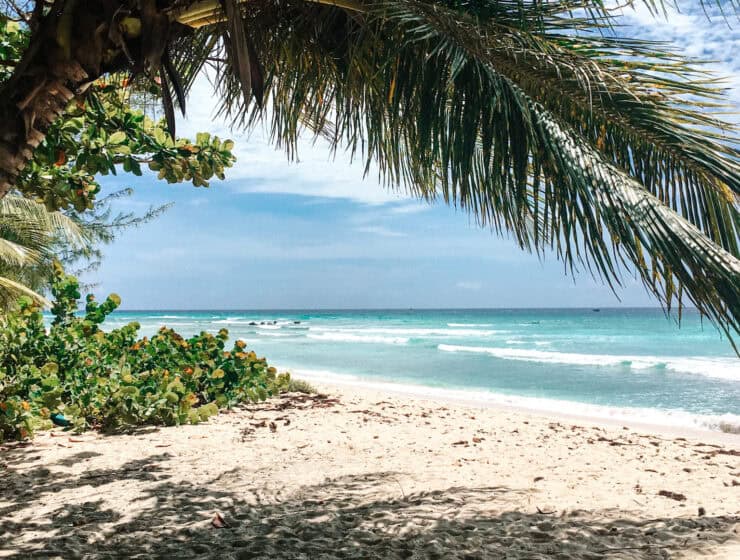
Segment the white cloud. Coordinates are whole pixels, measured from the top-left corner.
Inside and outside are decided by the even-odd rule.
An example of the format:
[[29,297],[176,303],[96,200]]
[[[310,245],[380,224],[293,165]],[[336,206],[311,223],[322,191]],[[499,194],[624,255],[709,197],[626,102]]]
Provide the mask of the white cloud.
[[424,212],[431,208],[431,204],[424,201],[415,201],[407,203],[401,204],[389,207],[387,212],[390,214],[412,214]]
[[406,234],[398,232],[382,226],[365,226],[356,228],[354,230],[360,233],[365,233],[379,236],[384,237],[405,237]]
[[303,138],[299,141],[298,152],[299,161],[291,162],[283,151],[278,150],[269,142],[267,133],[259,127],[250,134],[236,130],[231,130],[223,119],[214,119],[213,91],[206,78],[201,78],[194,84],[188,103],[188,118],[180,126],[178,131],[180,135],[194,136],[197,131],[208,131],[222,138],[232,138],[235,143],[234,152],[237,158],[236,167],[227,170],[225,186],[237,192],[287,194],[316,197],[348,199],[356,202],[375,205],[408,200],[407,195],[385,189],[379,184],[377,172],[372,169],[364,178],[364,166],[362,161],[351,162],[348,154],[339,152],[333,156],[327,142],[323,139]]
[[[740,23],[733,14],[734,7],[730,5],[725,6],[726,20],[717,6],[712,2],[705,2],[706,13],[699,3],[684,0],[678,3],[678,10],[666,2],[667,15],[659,14],[653,15],[646,4],[638,2],[631,7],[620,8],[617,12],[622,14],[617,23],[628,25],[619,33],[642,39],[671,43],[681,55],[698,58],[704,61],[712,61],[704,67],[711,70],[717,75],[725,79],[728,99],[735,105],[740,105],[740,27]],[[615,0],[611,6],[615,6],[619,3]]]
[[209,202],[208,198],[202,197],[198,197],[188,200],[187,204],[191,206],[196,206],[196,207],[208,204]]
[[472,291],[478,291],[482,289],[482,283],[475,281],[460,281],[455,284],[458,289]]

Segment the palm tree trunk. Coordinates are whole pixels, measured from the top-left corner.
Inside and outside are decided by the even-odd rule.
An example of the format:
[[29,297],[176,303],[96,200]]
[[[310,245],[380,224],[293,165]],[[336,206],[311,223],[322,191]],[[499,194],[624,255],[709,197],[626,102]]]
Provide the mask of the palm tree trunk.
[[36,147],[42,142],[49,127],[61,114],[67,105],[84,87],[91,76],[75,61],[69,61],[63,65],[44,64],[43,61],[34,61],[13,77],[16,84],[13,88],[3,88],[0,92],[0,197],[4,196],[12,187],[17,177],[31,158]]
[[104,64],[104,56],[111,45],[107,35],[100,32],[106,17],[105,0],[79,3],[74,0],[64,3],[64,8],[57,13],[50,13],[38,21],[23,57],[16,67],[13,75],[0,89],[0,199],[11,189],[18,175],[32,158],[34,149],[43,141],[50,126],[62,113],[70,101],[84,92],[91,82],[108,70],[109,63]]

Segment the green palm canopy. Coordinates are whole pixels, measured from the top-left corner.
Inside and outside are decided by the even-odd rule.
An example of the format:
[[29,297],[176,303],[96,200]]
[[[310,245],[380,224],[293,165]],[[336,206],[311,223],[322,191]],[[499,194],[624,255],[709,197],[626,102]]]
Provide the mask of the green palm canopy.
[[43,296],[34,290],[45,287],[55,256],[55,246],[59,243],[64,243],[70,247],[82,247],[86,245],[88,235],[78,223],[61,212],[50,212],[41,204],[14,194],[10,194],[0,200],[0,313],[15,306],[18,297],[25,295],[44,305],[50,304]]
[[[615,288],[626,272],[636,274],[666,308],[688,299],[730,335],[740,329],[740,262],[738,253],[740,161],[736,128],[717,117],[724,104],[722,88],[699,62],[688,60],[663,45],[614,35],[612,15],[602,0],[316,0],[185,1],[181,0],[29,2],[29,12],[22,15],[34,31],[28,51],[0,92],[0,192],[7,189],[43,135],[44,129],[73,97],[84,95],[86,84],[106,73],[129,71],[140,81],[158,78],[166,119],[174,132],[176,104],[184,111],[186,94],[198,74],[209,74],[220,97],[220,112],[244,128],[266,120],[274,142],[293,156],[300,133],[317,134],[378,170],[382,183],[430,200],[440,199],[471,212],[481,224],[512,235],[522,248],[540,253],[553,252],[570,268],[585,267]],[[737,19],[738,4],[717,0],[727,19]],[[657,13],[664,7],[658,0],[643,1]]]

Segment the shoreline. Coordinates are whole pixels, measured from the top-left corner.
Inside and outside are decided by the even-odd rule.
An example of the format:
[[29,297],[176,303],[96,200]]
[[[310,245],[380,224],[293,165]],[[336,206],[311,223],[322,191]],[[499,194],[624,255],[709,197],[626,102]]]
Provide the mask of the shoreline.
[[[679,437],[687,437],[697,440],[709,441],[715,444],[740,445],[740,434],[725,432],[718,429],[705,428],[700,426],[670,425],[640,420],[626,416],[610,417],[591,414],[568,413],[550,408],[529,407],[518,403],[504,402],[515,400],[527,402],[574,404],[587,407],[624,410],[624,407],[610,407],[562,400],[523,397],[492,392],[461,389],[451,389],[387,380],[379,380],[299,368],[286,368],[278,367],[280,371],[289,371],[292,377],[305,380],[320,387],[324,391],[348,389],[366,392],[375,396],[388,394],[425,402],[454,404],[479,409],[490,409],[529,415],[543,420],[550,419],[586,423],[605,428],[618,428],[627,427],[631,429],[672,438]],[[690,412],[685,414],[696,416]]]

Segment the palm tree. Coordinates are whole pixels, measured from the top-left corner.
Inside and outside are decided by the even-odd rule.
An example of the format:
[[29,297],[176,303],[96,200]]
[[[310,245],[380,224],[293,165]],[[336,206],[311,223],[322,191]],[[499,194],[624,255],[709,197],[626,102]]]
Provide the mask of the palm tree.
[[[321,136],[378,167],[383,183],[431,200],[438,198],[472,212],[483,225],[511,233],[522,248],[540,253],[552,251],[569,267],[584,266],[614,287],[621,281],[625,264],[668,309],[687,298],[731,335],[740,329],[740,263],[738,250],[740,169],[735,129],[714,115],[723,102],[721,89],[703,68],[660,45],[610,34],[612,15],[602,0],[94,0],[39,0],[15,11],[34,32],[24,56],[0,91],[0,193],[7,191],[52,122],[72,98],[83,95],[90,82],[105,73],[128,71],[137,79],[157,79],[170,128],[174,132],[174,103],[184,111],[186,94],[198,73],[209,73],[219,94],[221,112],[245,127],[267,118],[274,142],[292,155],[302,130]],[[643,0],[657,11],[662,2]]]
[[56,255],[55,248],[60,241],[67,246],[81,246],[85,244],[86,234],[76,221],[60,212],[49,212],[43,205],[14,194],[10,194],[0,200],[0,312],[13,308],[19,296],[25,295],[45,305],[47,301],[39,292],[48,286],[53,261]]

